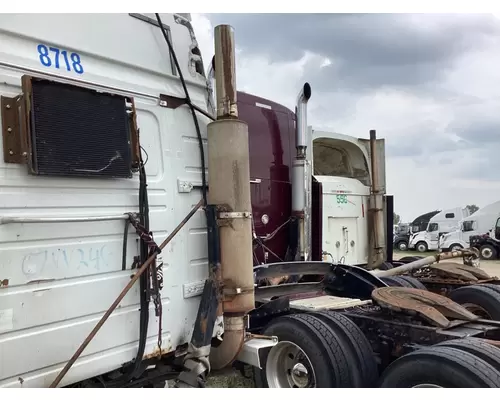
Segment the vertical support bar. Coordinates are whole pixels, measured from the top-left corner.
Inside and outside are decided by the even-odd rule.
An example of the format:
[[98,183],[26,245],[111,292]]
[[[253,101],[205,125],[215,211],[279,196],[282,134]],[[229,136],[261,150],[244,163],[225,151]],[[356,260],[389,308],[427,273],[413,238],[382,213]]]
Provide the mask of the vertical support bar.
[[383,224],[384,226],[383,209],[383,199],[379,184],[379,162],[378,158],[376,132],[375,130],[370,130],[371,175],[372,187],[370,201],[370,212],[372,219],[373,232],[372,239],[373,244],[371,247],[372,255],[369,259],[368,267],[371,269],[376,268],[384,262],[384,238],[385,234]]
[[394,197],[391,195],[385,195],[386,203],[386,248],[387,260],[385,261],[392,262],[393,260],[393,244],[394,246],[393,240],[394,228],[393,230],[394,224]]

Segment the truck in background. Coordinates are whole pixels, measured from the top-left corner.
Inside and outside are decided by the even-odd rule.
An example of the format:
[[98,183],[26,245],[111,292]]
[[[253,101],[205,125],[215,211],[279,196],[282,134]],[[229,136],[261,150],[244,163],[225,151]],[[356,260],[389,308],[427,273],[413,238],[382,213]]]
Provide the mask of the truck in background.
[[408,247],[410,249],[415,249],[419,252],[426,252],[430,250],[437,250],[438,248],[440,236],[453,230],[457,229],[461,220],[469,215],[469,210],[465,207],[456,207],[441,211],[432,217],[427,225],[426,230],[415,233],[410,236]]
[[406,223],[399,224],[398,229],[394,236],[394,247],[400,251],[404,251],[408,250],[408,246],[410,239],[410,235],[426,230],[430,219],[441,211],[436,210],[421,215],[413,220],[410,224]]
[[500,258],[500,212],[495,218],[493,223],[485,234],[471,235],[469,239],[470,247],[478,248],[479,254],[481,259],[486,260],[494,260]]
[[439,242],[439,251],[445,251],[443,252],[458,250],[469,247],[470,243],[469,240],[471,236],[480,235],[484,234],[490,231],[495,223],[500,212],[500,201],[498,201],[488,205],[465,218],[459,223],[459,228],[440,237]]

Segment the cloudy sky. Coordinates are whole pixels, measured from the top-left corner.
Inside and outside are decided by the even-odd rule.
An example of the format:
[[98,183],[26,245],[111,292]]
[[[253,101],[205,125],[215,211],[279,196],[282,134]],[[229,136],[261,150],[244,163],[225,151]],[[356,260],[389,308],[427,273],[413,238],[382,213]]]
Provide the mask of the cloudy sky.
[[309,104],[309,123],[315,127],[367,138],[371,129],[376,129],[378,136],[386,139],[388,193],[395,195],[395,209],[406,222],[425,212],[474,203],[481,207],[500,199],[500,135],[500,18],[485,14],[456,14],[452,15],[412,14],[192,14],[192,21],[207,66],[213,55],[213,26],[226,22],[234,27],[237,47],[237,79],[238,89],[284,104],[293,110],[296,94],[305,81],[311,83],[313,95]]

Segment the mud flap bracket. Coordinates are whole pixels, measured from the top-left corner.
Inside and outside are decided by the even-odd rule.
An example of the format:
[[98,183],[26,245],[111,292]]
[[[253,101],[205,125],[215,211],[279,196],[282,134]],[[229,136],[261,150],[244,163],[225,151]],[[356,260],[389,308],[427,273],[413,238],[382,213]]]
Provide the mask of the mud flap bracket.
[[278,342],[278,338],[276,336],[268,337],[262,337],[253,337],[248,340],[244,343],[242,348],[238,354],[236,360],[249,365],[262,369],[262,365],[261,360],[265,360],[270,349],[275,346]]

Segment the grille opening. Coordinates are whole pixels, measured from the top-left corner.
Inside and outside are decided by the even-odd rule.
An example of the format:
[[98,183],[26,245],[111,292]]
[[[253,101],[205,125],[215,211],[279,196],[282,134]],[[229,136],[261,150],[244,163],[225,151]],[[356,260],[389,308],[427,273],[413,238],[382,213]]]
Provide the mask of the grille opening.
[[23,88],[28,112],[26,116],[26,141],[29,148],[28,162],[31,167],[31,172],[38,175],[113,178],[131,178],[138,162],[138,133],[135,122],[135,108],[133,100],[121,96],[63,83],[23,76]]

